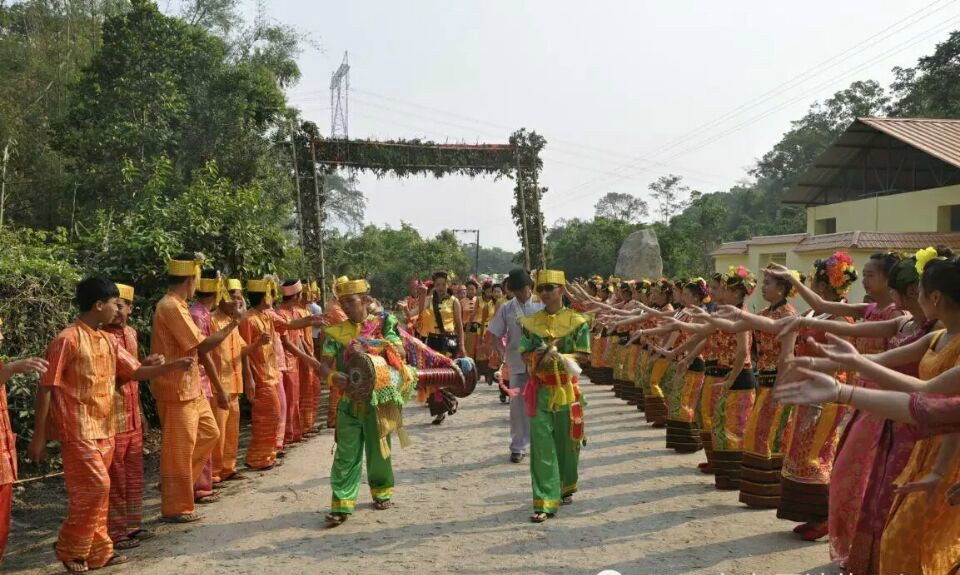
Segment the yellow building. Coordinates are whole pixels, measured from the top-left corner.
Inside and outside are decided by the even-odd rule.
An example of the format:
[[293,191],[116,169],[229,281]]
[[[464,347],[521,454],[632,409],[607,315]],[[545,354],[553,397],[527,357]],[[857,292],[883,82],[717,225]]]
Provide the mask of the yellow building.
[[[807,212],[807,233],[778,236],[763,236],[744,241],[721,244],[714,252],[716,270],[725,273],[730,265],[745,265],[756,272],[772,261],[808,274],[815,260],[828,257],[837,250],[847,251],[860,269],[872,253],[891,251],[911,251],[932,245],[944,245],[960,249],[960,120],[877,118],[859,118],[824,152],[785,195],[784,203],[805,205]],[[850,301],[861,301],[865,295],[859,281],[850,292]],[[764,305],[758,291],[750,299],[750,308],[761,309]]]

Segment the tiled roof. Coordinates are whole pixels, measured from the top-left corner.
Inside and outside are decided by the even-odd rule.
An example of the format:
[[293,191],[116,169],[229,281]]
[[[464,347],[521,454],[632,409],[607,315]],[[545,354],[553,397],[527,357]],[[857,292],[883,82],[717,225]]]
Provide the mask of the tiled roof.
[[944,245],[951,247],[960,247],[960,233],[912,232],[891,232],[854,231],[812,236],[807,236],[794,251],[800,252],[823,251],[837,249],[889,250],[915,250],[930,246]]
[[750,240],[722,243],[710,255],[735,255],[746,254],[750,245],[763,245],[787,243],[796,243],[795,252],[808,252],[851,249],[870,250],[910,251],[930,246],[945,246],[960,249],[960,232],[943,233],[931,232],[895,232],[852,231],[830,234],[815,235],[797,234],[774,236],[757,236]]
[[820,205],[906,192],[944,187],[960,183],[960,119],[902,118],[884,118],[862,117],[857,119],[827,147],[799,177],[783,197],[784,204]]

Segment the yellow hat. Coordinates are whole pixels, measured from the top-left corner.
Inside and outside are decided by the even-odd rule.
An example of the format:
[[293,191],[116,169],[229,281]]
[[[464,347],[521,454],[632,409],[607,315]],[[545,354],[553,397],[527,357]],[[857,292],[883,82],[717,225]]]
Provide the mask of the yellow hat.
[[335,286],[334,291],[337,297],[341,297],[349,295],[360,294],[365,294],[369,292],[369,285],[365,279],[361,279],[349,280],[345,275],[344,277],[339,278]]
[[539,270],[536,275],[536,282],[538,286],[546,284],[558,285],[562,286],[566,284],[564,271],[560,270]]
[[243,286],[242,283],[239,279],[235,279],[231,278],[226,281],[226,290],[228,291],[243,290]]
[[134,292],[135,294],[134,287],[124,284],[117,283],[115,284],[119,291],[119,297],[130,302],[134,301]]
[[196,276],[199,280],[200,272],[200,266],[203,260],[174,260],[172,259],[168,261],[167,268],[167,274],[171,276],[180,277]]
[[197,285],[197,291],[203,293],[219,293],[221,290],[221,280],[217,278],[201,278]]
[[262,279],[258,280],[247,280],[247,293],[265,293],[264,301],[268,306],[272,305],[277,296],[277,284],[271,279]]

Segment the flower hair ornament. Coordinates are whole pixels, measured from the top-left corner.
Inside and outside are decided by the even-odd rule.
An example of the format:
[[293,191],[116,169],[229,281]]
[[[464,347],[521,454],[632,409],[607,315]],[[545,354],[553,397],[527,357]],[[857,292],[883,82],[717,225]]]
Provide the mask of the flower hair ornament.
[[696,292],[704,303],[709,303],[711,295],[706,281],[701,277],[695,277],[686,282],[683,287],[688,288]]
[[815,274],[826,280],[836,293],[841,294],[845,293],[858,277],[857,272],[852,259],[846,252],[838,251],[825,260],[818,260],[815,264]]
[[742,287],[745,291],[747,296],[751,296],[757,284],[756,279],[749,269],[742,265],[738,266],[730,266],[728,277],[726,283],[727,287]]
[[922,275],[925,268],[928,263],[936,259],[945,259],[940,256],[937,249],[933,247],[928,247],[917,251],[914,257],[916,258],[916,269],[919,275]]

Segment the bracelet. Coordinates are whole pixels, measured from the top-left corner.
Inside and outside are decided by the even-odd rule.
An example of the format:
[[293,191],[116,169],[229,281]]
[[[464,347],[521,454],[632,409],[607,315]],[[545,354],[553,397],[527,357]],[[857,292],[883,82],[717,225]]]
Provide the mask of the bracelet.
[[842,384],[837,380],[835,380],[836,392],[836,394],[834,402],[838,404],[842,404],[841,397],[842,388]]

